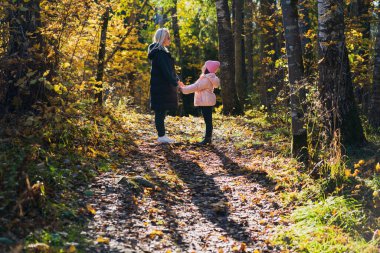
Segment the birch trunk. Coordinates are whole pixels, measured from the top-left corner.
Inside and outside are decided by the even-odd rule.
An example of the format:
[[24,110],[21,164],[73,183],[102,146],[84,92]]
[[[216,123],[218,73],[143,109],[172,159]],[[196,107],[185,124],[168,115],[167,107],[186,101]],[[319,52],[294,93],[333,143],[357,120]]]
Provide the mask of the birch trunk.
[[319,25],[318,30],[319,58],[319,80],[318,84],[320,92],[321,99],[327,114],[324,120],[329,137],[332,138],[336,131],[340,131],[341,141],[344,144],[362,144],[365,140],[362,127],[354,97],[353,88],[347,51],[345,43],[345,37],[344,32],[345,28],[344,19],[344,5],[343,0],[318,0],[318,21]]
[[290,88],[290,103],[292,122],[291,120],[292,138],[292,155],[306,164],[308,159],[307,144],[307,132],[304,126],[304,112],[301,104],[305,99],[305,92],[303,88],[300,88],[300,83],[302,82],[304,71],[300,33],[298,23],[298,19],[297,0],[282,0],[281,3],[282,8],[283,22],[285,33],[286,48],[288,63],[288,68]]

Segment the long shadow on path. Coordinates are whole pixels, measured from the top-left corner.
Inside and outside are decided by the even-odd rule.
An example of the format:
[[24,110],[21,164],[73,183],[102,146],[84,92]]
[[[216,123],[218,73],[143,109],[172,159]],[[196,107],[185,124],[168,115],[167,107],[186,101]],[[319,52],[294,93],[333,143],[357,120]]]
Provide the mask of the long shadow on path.
[[249,234],[247,233],[242,225],[235,222],[229,218],[229,212],[227,207],[222,204],[227,203],[228,200],[211,176],[207,175],[198,164],[190,160],[183,159],[180,155],[174,153],[169,145],[166,145],[161,147],[164,152],[168,162],[172,168],[183,181],[190,188],[191,192],[192,201],[199,209],[199,210],[205,218],[222,229],[231,237],[238,241],[242,241],[248,243],[252,241]]
[[234,161],[221,150],[213,146],[210,146],[206,148],[218,156],[221,161],[223,165],[223,169],[227,171],[230,175],[238,176],[242,175],[243,176],[250,181],[253,182],[257,183],[266,188],[271,189],[276,185],[276,182],[272,179],[268,177],[268,173],[264,171],[260,170],[253,170],[241,165]]

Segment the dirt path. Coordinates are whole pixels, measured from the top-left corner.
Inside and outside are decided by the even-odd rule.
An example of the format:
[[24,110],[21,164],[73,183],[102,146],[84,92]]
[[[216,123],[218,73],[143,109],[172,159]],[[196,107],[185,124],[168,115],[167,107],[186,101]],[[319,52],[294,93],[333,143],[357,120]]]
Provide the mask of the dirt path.
[[[274,189],[275,185],[267,175],[261,164],[266,159],[252,161],[249,156],[240,155],[223,140],[216,140],[212,146],[202,147],[188,143],[182,143],[170,145],[158,145],[150,142],[155,137],[152,134],[139,142],[136,148],[122,166],[116,172],[102,174],[90,187],[94,194],[90,199],[86,199],[97,211],[86,232],[89,239],[93,240],[99,237],[106,237],[110,239],[109,243],[98,243],[89,252],[245,252],[254,252],[280,252],[279,248],[272,247],[267,239],[273,234],[275,226],[281,223],[280,215],[286,212],[279,203],[278,194]],[[137,180],[141,187],[133,188],[130,179]],[[144,130],[136,138],[144,136]],[[145,176],[141,182],[141,175]]]

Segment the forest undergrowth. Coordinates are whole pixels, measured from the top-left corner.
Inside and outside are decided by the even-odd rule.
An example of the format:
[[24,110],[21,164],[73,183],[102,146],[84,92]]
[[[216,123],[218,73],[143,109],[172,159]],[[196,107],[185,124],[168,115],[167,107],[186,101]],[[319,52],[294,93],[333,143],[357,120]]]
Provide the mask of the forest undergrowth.
[[[159,183],[146,173],[137,174],[124,165],[128,162],[132,165],[139,159],[136,155],[141,147],[156,148],[152,114],[137,113],[134,109],[124,106],[99,108],[92,106],[91,101],[82,101],[63,107],[53,107],[35,106],[35,112],[20,117],[16,122],[15,115],[10,114],[2,120],[0,134],[0,194],[1,204],[0,249],[6,252],[20,252],[24,249],[28,252],[87,252],[91,245],[110,245],[110,239],[102,236],[89,237],[85,232],[89,223],[94,221],[99,208],[85,201],[95,195],[89,185],[105,175],[139,176],[153,184],[153,189],[174,194],[183,194],[176,188],[180,183],[180,179],[166,175],[159,176]],[[263,172],[269,180],[267,193],[278,199],[281,212],[268,212],[268,216],[279,217],[278,222],[267,224],[264,220],[261,225],[268,238],[265,243],[282,252],[377,252],[379,246],[380,204],[380,186],[379,143],[371,142],[354,152],[349,149],[342,159],[343,173],[340,177],[316,176],[311,172],[319,163],[307,169],[290,157],[289,130],[281,121],[280,115],[269,115],[259,110],[248,110],[244,116],[234,117],[222,116],[218,111],[215,115],[215,133],[212,147],[224,153],[231,161],[224,168],[235,170],[234,174],[252,175]],[[204,171],[216,165],[199,162],[203,149],[193,144],[201,139],[203,132],[202,118],[191,117],[167,117],[167,128],[170,135],[178,141],[171,149],[184,155],[188,152]],[[235,244],[226,245],[220,252],[266,252],[270,249],[236,240]],[[268,200],[270,195],[239,195],[226,207],[241,206],[256,206],[261,199]],[[153,190],[149,187],[140,195],[131,191],[131,201],[137,205]],[[148,235],[149,240],[161,240],[162,232],[154,230],[156,234]],[[159,153],[150,159],[160,158]],[[227,194],[230,190],[222,186]],[[332,161],[325,161],[326,166]],[[236,185],[229,185],[233,190]],[[164,248],[169,253],[170,248]]]

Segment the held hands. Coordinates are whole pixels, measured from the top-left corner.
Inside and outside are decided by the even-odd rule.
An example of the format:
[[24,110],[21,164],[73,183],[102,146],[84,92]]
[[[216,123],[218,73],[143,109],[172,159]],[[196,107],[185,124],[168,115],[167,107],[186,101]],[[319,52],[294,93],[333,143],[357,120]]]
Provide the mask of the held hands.
[[178,81],[178,84],[180,88],[183,88],[185,86],[183,82],[182,81]]
[[178,83],[178,90],[182,92],[182,88],[185,87],[184,83],[181,81],[176,82]]

